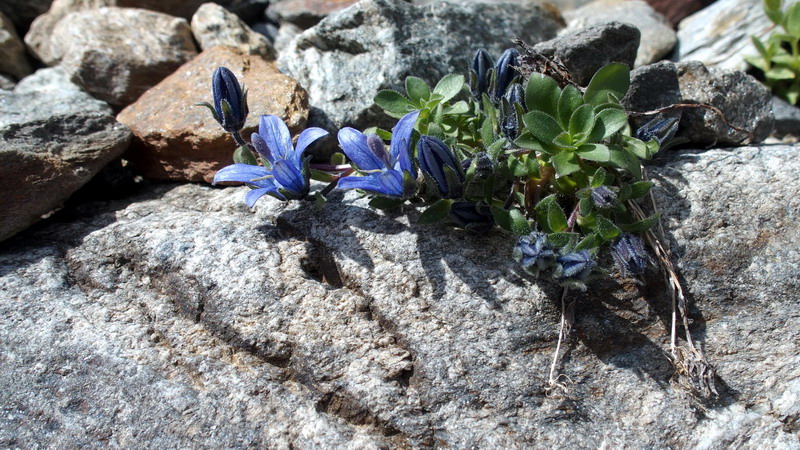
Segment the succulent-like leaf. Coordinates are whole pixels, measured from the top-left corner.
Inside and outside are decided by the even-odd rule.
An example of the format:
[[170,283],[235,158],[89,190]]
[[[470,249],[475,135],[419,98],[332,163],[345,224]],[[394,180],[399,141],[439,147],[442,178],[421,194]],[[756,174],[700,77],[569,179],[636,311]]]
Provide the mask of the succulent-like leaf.
[[543,143],[552,143],[557,136],[565,130],[559,124],[553,116],[542,111],[536,110],[528,113],[523,116],[523,122],[527,130],[535,137]]
[[599,142],[609,137],[624,127],[628,122],[628,116],[623,110],[616,108],[606,108],[596,112],[594,126],[587,139],[587,143]]
[[573,142],[575,145],[579,145],[585,142],[586,138],[590,133],[594,127],[595,121],[595,116],[591,105],[586,104],[577,108],[573,113],[569,121],[569,133],[573,138]]
[[557,117],[563,129],[568,129],[570,119],[574,111],[583,104],[583,97],[576,87],[568,84],[561,92],[557,106],[558,112]]

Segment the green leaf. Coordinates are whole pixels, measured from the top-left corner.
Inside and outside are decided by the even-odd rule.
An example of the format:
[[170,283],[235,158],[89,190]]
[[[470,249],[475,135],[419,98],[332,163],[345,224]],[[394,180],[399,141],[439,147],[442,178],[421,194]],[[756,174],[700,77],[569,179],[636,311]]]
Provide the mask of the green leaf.
[[560,90],[556,81],[551,78],[539,73],[532,73],[526,86],[525,93],[525,103],[529,111],[539,111],[552,116],[558,116],[558,105],[560,94]]
[[591,198],[582,198],[579,202],[579,212],[581,216],[587,216],[592,213],[594,208],[594,204]]
[[555,194],[551,194],[543,199],[534,207],[538,222],[549,232],[560,232],[566,229],[568,225],[566,216],[558,204],[556,200]]
[[773,67],[765,72],[765,77],[769,80],[790,80],[796,78],[796,73],[789,68],[785,67]]
[[536,139],[528,131],[524,131],[514,142],[514,145],[521,148],[541,151],[542,147],[540,142]]
[[462,90],[464,83],[464,75],[450,74],[440,80],[435,87],[433,92],[442,96],[441,102],[447,102],[458,94]]
[[629,152],[633,154],[637,157],[641,159],[649,159],[653,156],[649,152],[648,146],[642,141],[636,138],[629,136],[624,136],[622,142],[623,147]]
[[633,233],[645,231],[651,228],[658,223],[660,216],[660,212],[654,215],[640,221],[629,224],[623,224],[618,227],[625,232]]
[[527,175],[531,178],[540,178],[540,168],[539,161],[534,155],[531,154],[524,156],[524,161],[527,171]]
[[580,236],[578,233],[570,232],[556,232],[548,234],[547,239],[548,243],[555,247],[560,248],[564,252],[568,252],[572,250],[575,246]]
[[514,156],[510,156],[507,161],[508,168],[512,173],[514,177],[522,177],[528,175],[528,169],[525,164],[521,159]]
[[787,32],[793,36],[795,40],[800,39],[800,3],[794,3],[789,7],[784,16],[783,21],[783,25]]
[[531,111],[523,116],[523,121],[527,129],[531,134],[542,142],[547,143],[552,143],[557,136],[564,131],[553,116],[541,111]]
[[404,203],[403,199],[390,198],[377,196],[372,199],[369,203],[369,207],[370,206],[377,209],[384,210],[394,209],[400,207]]
[[[582,144],[593,128],[595,123],[595,117],[592,105],[585,104],[575,110],[569,120],[569,133],[573,138],[573,142],[577,145]],[[582,143],[578,136],[583,136]]]
[[254,165],[259,165],[252,151],[250,151],[247,147],[241,146],[234,150],[233,157],[233,161],[236,163]]
[[604,240],[598,233],[592,233],[588,235],[575,246],[574,251],[589,250],[598,247],[602,245]]
[[431,92],[430,88],[426,82],[420,78],[412,76],[408,76],[405,81],[405,89],[411,101],[420,105],[429,99]]
[[318,192],[314,194],[314,199],[315,209],[319,211],[323,208],[327,201],[327,198],[323,195]]
[[573,144],[573,138],[568,132],[564,131],[554,138],[552,142],[554,144],[565,149],[574,149],[575,147]]
[[454,104],[444,108],[443,114],[448,115],[452,115],[465,114],[469,112],[469,107],[466,101],[461,101],[454,103]]
[[580,166],[574,152],[566,150],[553,156],[551,160],[556,172],[560,176],[565,176],[571,174],[580,170]]
[[487,117],[484,120],[482,125],[480,129],[481,138],[485,146],[489,145],[493,142],[494,138],[494,132],[493,125],[491,119]]
[[311,179],[318,181],[330,183],[335,180],[335,176],[327,172],[322,171],[314,169],[310,170],[311,175]]
[[509,211],[492,205],[491,209],[494,219],[498,226],[507,231],[513,232],[511,216]]
[[783,21],[783,12],[779,9],[765,9],[765,15],[775,24],[781,24]]
[[598,234],[607,240],[611,240],[617,237],[621,233],[619,228],[612,222],[604,216],[597,216],[597,225],[596,230]]
[[511,231],[517,235],[525,235],[530,233],[531,229],[530,225],[528,221],[523,214],[519,209],[513,208],[509,212]]
[[590,187],[594,188],[602,186],[606,184],[610,184],[610,182],[607,183],[608,175],[607,171],[603,167],[599,167],[592,176],[590,183]]
[[453,201],[448,199],[440,199],[424,211],[418,218],[417,223],[422,224],[430,224],[438,222],[446,218],[450,210]]
[[588,160],[600,162],[607,162],[611,159],[609,148],[602,144],[584,144],[578,148],[576,152],[579,157]]
[[630,85],[630,70],[627,65],[619,63],[610,63],[601,68],[592,78],[588,85],[584,94],[584,101],[594,105],[598,105],[608,102],[613,98],[622,99],[627,92]]
[[599,142],[609,137],[628,124],[628,116],[623,110],[616,108],[605,108],[596,113],[594,126],[587,140],[588,143]]
[[392,117],[400,118],[416,108],[406,97],[395,91],[389,90],[383,90],[378,92],[374,98],[374,102],[388,113]]
[[648,194],[654,183],[647,181],[640,181],[634,183],[630,185],[631,189],[630,198],[634,199],[638,199],[643,197]]
[[583,95],[573,86],[568,84],[561,92],[558,102],[558,114],[557,116],[562,127],[566,129],[569,125],[570,119],[574,111],[583,104]]
[[617,167],[628,170],[634,178],[641,179],[642,177],[640,162],[638,158],[624,150],[617,147],[609,146],[610,157],[609,161]]

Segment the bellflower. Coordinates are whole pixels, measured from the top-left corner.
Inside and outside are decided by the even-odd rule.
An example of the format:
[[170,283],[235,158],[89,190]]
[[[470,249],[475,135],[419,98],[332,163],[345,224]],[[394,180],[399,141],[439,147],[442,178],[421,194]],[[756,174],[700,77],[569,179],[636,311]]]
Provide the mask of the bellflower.
[[599,186],[591,189],[591,193],[592,203],[599,208],[609,208],[613,207],[616,203],[617,197],[616,193],[609,188],[605,186]]
[[664,118],[656,117],[643,125],[636,130],[635,135],[637,139],[647,142],[654,138],[656,139],[661,146],[673,138],[678,130],[679,119],[675,117],[668,117]]
[[488,93],[492,67],[494,63],[492,59],[484,49],[479,49],[475,54],[472,60],[469,77],[470,90],[473,98],[478,101],[481,101],[483,93]]
[[449,216],[456,226],[477,233],[483,233],[491,229],[495,223],[490,207],[487,204],[464,201],[459,201],[453,203],[449,212]]
[[624,278],[627,274],[636,275],[640,275],[645,271],[648,259],[643,243],[640,237],[636,235],[626,233],[616,240],[611,247],[612,255]]
[[522,236],[514,248],[512,256],[515,260],[519,262],[526,271],[535,275],[542,271],[546,270],[554,266],[556,259],[556,254],[553,248],[547,241],[547,234],[539,232],[535,232],[526,236]]
[[509,48],[502,54],[495,67],[495,83],[493,97],[494,101],[499,101],[505,94],[507,89],[515,78],[517,78],[519,74],[515,67],[518,65],[519,52],[513,48]]
[[214,72],[212,76],[212,84],[213,106],[207,103],[200,104],[210,109],[215,119],[222,127],[226,131],[232,133],[240,131],[244,126],[248,114],[247,97],[247,91],[243,90],[235,76],[230,70],[224,67],[218,67]]
[[442,198],[446,198],[453,199],[458,198],[462,195],[465,178],[461,165],[456,159],[451,149],[442,141],[434,137],[422,135],[417,145],[419,164],[420,168],[435,185],[439,191]]
[[359,131],[349,127],[342,128],[338,134],[338,140],[345,154],[364,176],[349,176],[341,178],[337,185],[337,189],[361,189],[374,194],[391,197],[402,198],[411,194],[410,190],[415,188],[409,184],[416,179],[416,174],[410,154],[411,140],[413,129],[420,112],[412,111],[399,120],[393,131],[388,154],[382,140],[374,135],[367,136]]
[[596,263],[591,257],[590,253],[586,250],[582,250],[558,257],[556,261],[557,265],[555,276],[563,285],[577,287],[581,289],[585,289],[585,282],[590,275]]
[[314,127],[306,129],[299,135],[296,148],[292,145],[291,136],[287,127],[281,119],[272,115],[261,116],[258,133],[253,134],[251,140],[253,146],[258,153],[264,165],[234,164],[223,168],[216,173],[213,183],[232,181],[245,183],[255,189],[247,193],[245,199],[249,207],[253,206],[258,199],[267,194],[282,200],[302,199],[308,195],[310,174],[308,166],[308,158],[303,158],[303,154],[308,146],[318,139],[328,134],[324,129]]

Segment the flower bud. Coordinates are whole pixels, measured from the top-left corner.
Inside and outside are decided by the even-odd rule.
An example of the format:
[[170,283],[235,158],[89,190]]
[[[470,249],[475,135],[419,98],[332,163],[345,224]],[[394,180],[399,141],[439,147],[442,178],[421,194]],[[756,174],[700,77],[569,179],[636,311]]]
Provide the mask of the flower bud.
[[605,186],[599,186],[591,189],[591,193],[592,203],[599,208],[610,208],[614,206],[616,202],[617,198],[616,193],[609,188]]
[[509,48],[502,54],[495,67],[495,83],[493,97],[494,101],[499,101],[505,94],[507,89],[513,81],[519,74],[516,68],[518,65],[519,52],[513,48]]
[[449,213],[451,220],[459,227],[477,233],[484,233],[493,227],[495,222],[489,206],[485,204],[463,201],[453,202]]
[[679,123],[679,118],[673,117],[665,117],[667,118],[656,117],[643,125],[636,130],[635,136],[642,141],[647,142],[655,138],[660,146],[672,139],[675,135],[678,129]]
[[611,247],[612,255],[624,278],[629,274],[634,275],[640,275],[645,271],[648,261],[648,257],[641,239],[639,236],[632,234],[623,234]]
[[524,91],[521,84],[515,83],[508,90],[503,98],[501,106],[500,123],[501,128],[504,134],[509,140],[513,141],[519,136],[521,123],[520,110],[525,111],[524,98]]
[[547,235],[540,232],[535,232],[525,236],[521,237],[514,248],[512,257],[521,264],[524,270],[535,275],[554,266],[556,261],[556,255],[554,250],[551,245],[547,242]]
[[471,63],[469,80],[471,93],[473,98],[478,101],[481,101],[482,94],[488,92],[488,87],[490,74],[489,73],[493,65],[492,59],[484,49],[479,49],[475,54]]
[[244,126],[248,113],[248,109],[246,95],[246,91],[243,92],[238,81],[233,73],[228,69],[224,67],[219,67],[213,72],[212,79],[213,109],[215,113],[215,119],[219,122],[223,129],[229,132],[233,132],[241,130]]
[[564,285],[585,289],[585,282],[589,277],[596,264],[587,250],[582,250],[561,256],[557,260],[556,278]]
[[462,194],[465,177],[461,166],[456,159],[451,150],[445,143],[438,139],[430,136],[422,135],[418,143],[418,153],[419,167],[436,186],[442,198],[448,198],[452,199],[459,198]]

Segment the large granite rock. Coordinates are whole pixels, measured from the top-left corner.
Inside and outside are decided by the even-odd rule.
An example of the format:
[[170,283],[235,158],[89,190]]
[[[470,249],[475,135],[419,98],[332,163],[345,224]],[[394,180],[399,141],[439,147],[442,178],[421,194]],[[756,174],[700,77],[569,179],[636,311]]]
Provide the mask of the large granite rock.
[[[718,0],[718,1],[686,18],[681,22],[678,31],[678,44],[673,58],[682,61],[697,60],[703,62],[706,66],[740,70],[747,70],[748,66],[743,57],[745,55],[757,55],[758,53],[751,41],[751,36],[759,37],[763,41],[773,30],[774,26],[764,13],[762,0]],[[795,4],[797,0],[790,0],[784,4]]]
[[391,124],[371,100],[380,89],[400,88],[408,75],[418,76],[433,84],[446,74],[453,72],[464,73],[474,52],[481,46],[497,57],[506,48],[512,46],[511,39],[517,36],[532,44],[552,38],[564,23],[557,11],[538,5],[530,5],[523,9],[513,4],[470,3],[461,5],[439,2],[428,6],[418,7],[407,3],[387,0],[366,0],[324,19],[317,25],[301,34],[279,55],[279,66],[308,90],[312,109],[310,123],[333,131],[344,125],[362,127]]
[[24,45],[17,34],[13,24],[10,19],[0,12],[0,74],[8,74],[20,79],[30,74],[32,69],[28,61]]
[[267,37],[254,31],[238,17],[221,6],[214,3],[205,3],[197,11],[192,18],[191,23],[192,32],[202,51],[217,45],[222,45],[237,48],[248,54],[259,55],[275,60],[276,54],[275,50]]
[[217,67],[224,66],[233,71],[248,90],[249,116],[242,134],[247,137],[256,130],[260,115],[271,114],[282,117],[293,133],[299,132],[305,125],[308,115],[308,103],[306,93],[296,81],[280,73],[273,62],[267,61],[260,56],[248,55],[232,47],[216,46],[200,54],[120,113],[117,119],[132,129],[134,137],[130,150],[126,156],[134,167],[149,178],[210,182],[218,169],[232,163],[232,154],[237,145],[213,118],[209,110],[196,105],[203,102],[212,102],[211,75]]
[[549,57],[555,57],[563,63],[578,84],[586,86],[597,71],[607,64],[614,62],[624,63],[632,68],[636,58],[640,40],[640,31],[634,26],[626,23],[616,22],[605,23],[574,29],[554,39],[534,45],[533,49],[538,52]]
[[568,34],[587,26],[616,21],[633,25],[640,31],[640,41],[636,55],[635,66],[645,65],[659,61],[673,50],[677,41],[676,34],[671,25],[664,16],[656,11],[644,1],[634,0],[597,0],[575,10],[563,13],[569,25],[560,34]]
[[73,193],[86,183],[109,162],[124,152],[130,140],[130,130],[115,121],[110,106],[91,97],[69,81],[67,75],[58,68],[41,70],[19,82],[13,91],[0,91],[0,212],[0,241],[24,229],[60,205]]
[[8,242],[0,253],[0,400],[6,409],[0,420],[0,445],[11,447],[41,446],[186,447],[518,448],[546,446],[553,448],[635,447],[726,448],[797,448],[800,410],[800,320],[798,296],[800,184],[797,146],[767,146],[724,150],[671,152],[650,164],[656,195],[691,302],[692,328],[718,372],[719,399],[701,404],[670,384],[672,368],[664,353],[668,350],[670,303],[658,273],[650,271],[647,284],[604,282],[578,297],[576,321],[563,369],[569,392],[549,397],[544,387],[557,335],[559,289],[523,274],[510,259],[511,239],[498,231],[479,237],[436,226],[416,226],[417,210],[390,215],[373,212],[351,192],[317,210],[310,204],[261,200],[254,215],[241,203],[246,188],[215,189],[198,185],[161,185],[135,199],[77,207]]
[[45,46],[34,50],[37,57],[49,65],[59,64],[71,75],[72,79],[94,96],[107,102],[116,107],[123,107],[135,101],[139,96],[194,56],[197,52],[189,24],[183,19],[149,10],[130,8],[105,7],[70,13],[54,27]]
[[675,28],[684,18],[707,6],[717,0],[646,0],[654,9],[665,16]]
[[[664,62],[641,67],[632,72],[630,89],[623,102],[627,110],[640,112],[651,111],[677,104],[701,104],[710,106],[719,110],[695,107],[678,107],[666,110],[666,114],[681,117],[678,135],[697,145],[736,145],[748,140],[752,142],[761,142],[769,136],[775,126],[772,111],[772,97],[768,89],[751,76],[739,71],[706,68],[701,62],[693,61],[680,63]],[[636,119],[639,123],[649,120],[649,118]]]

